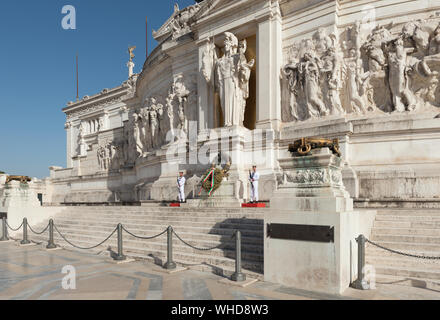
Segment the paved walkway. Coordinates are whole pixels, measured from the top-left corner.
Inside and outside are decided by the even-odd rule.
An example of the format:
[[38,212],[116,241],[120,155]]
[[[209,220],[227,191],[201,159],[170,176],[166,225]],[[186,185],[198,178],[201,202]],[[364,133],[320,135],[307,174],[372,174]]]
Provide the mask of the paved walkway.
[[[36,300],[108,300],[237,300],[300,300],[323,299],[440,299],[440,292],[394,285],[378,285],[378,290],[365,292],[350,289],[342,296],[336,296],[312,293],[265,282],[257,282],[244,288],[218,282],[223,278],[212,274],[191,270],[170,274],[161,271],[160,267],[145,261],[140,261],[124,264],[116,264],[110,261],[108,257],[67,250],[46,251],[42,246],[19,247],[16,243],[0,243],[0,300],[23,300],[27,299]],[[63,290],[62,285],[62,280],[66,275],[60,271],[67,265],[75,267],[76,271],[76,290]]]

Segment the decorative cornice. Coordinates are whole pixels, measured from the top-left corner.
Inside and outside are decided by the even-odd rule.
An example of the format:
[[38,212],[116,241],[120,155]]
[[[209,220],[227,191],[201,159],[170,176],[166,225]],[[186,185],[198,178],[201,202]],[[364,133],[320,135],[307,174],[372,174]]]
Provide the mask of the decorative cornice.
[[123,96],[124,98],[125,93],[124,93],[117,96],[110,97],[106,99],[102,99],[94,103],[87,104],[68,111],[62,110],[66,113],[68,122],[71,119],[76,116],[82,116],[82,115],[96,111],[104,107],[123,101]]
[[80,116],[88,113],[96,111],[104,107],[123,101],[125,97],[129,98],[131,96],[135,94],[136,82],[138,74],[134,74],[130,79],[126,81],[120,86],[116,87],[112,89],[103,89],[100,93],[90,97],[86,96],[79,101],[75,102],[69,102],[66,107],[61,110],[67,115],[67,122],[71,119],[76,116]]

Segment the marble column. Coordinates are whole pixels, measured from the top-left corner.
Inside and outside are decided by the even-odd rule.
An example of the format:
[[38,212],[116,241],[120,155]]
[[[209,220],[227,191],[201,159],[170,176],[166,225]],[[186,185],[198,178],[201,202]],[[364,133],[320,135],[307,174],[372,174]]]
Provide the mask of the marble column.
[[257,18],[258,25],[257,34],[257,122],[256,127],[260,129],[279,129],[281,121],[281,99],[280,76],[282,64],[282,29],[281,14],[278,2],[275,2],[269,5],[268,9],[264,15]]

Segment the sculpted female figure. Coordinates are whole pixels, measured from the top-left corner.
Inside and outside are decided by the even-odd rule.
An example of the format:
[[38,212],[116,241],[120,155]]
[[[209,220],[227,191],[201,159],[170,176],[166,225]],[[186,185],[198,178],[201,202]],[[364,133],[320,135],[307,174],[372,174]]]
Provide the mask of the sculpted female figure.
[[322,59],[323,61],[322,71],[324,75],[324,86],[327,90],[327,99],[329,100],[332,110],[331,110],[333,114],[344,114],[346,113],[342,106],[341,99],[340,101],[339,91],[341,86],[340,77],[341,74],[340,69],[340,63],[339,58],[334,48],[330,48]]
[[299,62],[296,60],[292,61],[283,68],[283,72],[286,79],[287,79],[290,93],[290,112],[294,122],[299,120],[298,105],[296,97],[297,93],[297,86],[299,79],[299,69],[298,71]]
[[[366,111],[364,95],[364,86],[365,80],[367,75],[363,76],[361,71],[361,63],[359,60],[357,53],[355,49],[351,49],[348,57],[345,62],[345,70],[347,75],[348,89],[348,94],[350,99],[351,107],[355,113],[365,113]],[[364,77],[365,79],[361,79]]]
[[178,113],[180,125],[180,129],[184,131],[186,134],[188,131],[188,122],[186,114],[187,103],[190,92],[186,87],[184,83],[183,76],[181,75],[177,77],[176,78],[173,86],[175,94],[178,100]]
[[319,117],[321,115],[328,115],[329,111],[322,100],[319,96],[319,81],[320,67],[318,64],[318,59],[309,52],[306,52],[299,66],[299,70],[302,74],[307,104],[310,116],[313,118]]
[[168,124],[170,134],[173,138],[173,141],[170,142],[174,142],[175,133],[174,130],[174,109],[173,105],[174,95],[173,89],[172,87],[169,91],[169,95],[165,98],[167,108]]
[[139,114],[135,112],[133,115],[133,119],[134,135],[135,143],[137,152],[141,157],[143,154],[143,145],[141,137],[141,130],[142,122],[141,118]]
[[245,39],[239,43],[239,58],[240,56],[239,65],[239,81],[240,89],[242,94],[241,109],[241,113],[240,124],[243,124],[244,120],[245,113],[246,107],[246,101],[249,97],[249,82],[251,74],[251,70],[255,64],[255,60],[247,61],[245,54],[247,50],[247,42]]
[[247,75],[247,69],[253,66],[252,62],[248,64],[243,61],[240,57],[240,53],[244,54],[247,48],[243,42],[241,52],[237,53],[239,44],[236,36],[226,31],[224,45],[224,56],[220,58],[217,57],[214,44],[210,44],[206,50],[203,57],[203,62],[202,73],[206,80],[210,83],[215,77],[215,91],[219,94],[221,106],[224,117],[226,127],[233,126],[242,126],[243,110],[248,95],[245,91],[251,74]]

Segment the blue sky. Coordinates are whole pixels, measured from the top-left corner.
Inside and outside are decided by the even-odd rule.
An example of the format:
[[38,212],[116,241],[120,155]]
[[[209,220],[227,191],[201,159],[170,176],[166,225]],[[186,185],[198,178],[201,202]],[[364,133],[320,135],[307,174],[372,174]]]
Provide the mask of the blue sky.
[[[8,173],[41,178],[48,176],[49,172],[48,167],[54,165],[65,167],[66,161],[65,115],[61,111],[68,101],[74,101],[76,97],[75,64],[75,56],[78,51],[80,68],[80,96],[96,94],[104,88],[111,88],[120,85],[127,77],[128,45],[136,45],[135,71],[140,72],[145,59],[145,15],[149,18],[149,52],[157,45],[151,35],[152,29],[157,30],[173,12],[174,3],[178,3],[181,8],[194,4],[195,0],[129,0],[125,1],[103,0],[0,0],[0,170]],[[64,16],[61,12],[64,5],[73,5],[76,9],[76,30],[64,30],[60,24]]]

